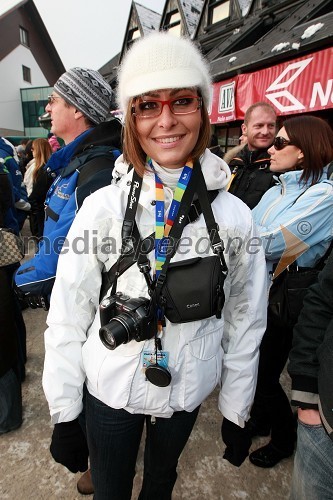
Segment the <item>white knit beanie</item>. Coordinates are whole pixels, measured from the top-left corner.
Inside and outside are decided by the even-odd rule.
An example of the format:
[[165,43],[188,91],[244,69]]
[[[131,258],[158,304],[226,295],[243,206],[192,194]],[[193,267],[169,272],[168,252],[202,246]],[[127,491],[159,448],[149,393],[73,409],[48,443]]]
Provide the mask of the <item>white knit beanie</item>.
[[200,51],[193,42],[186,38],[180,38],[164,32],[159,32],[146,36],[135,42],[130,50],[126,53],[119,69],[117,93],[119,108],[126,114],[127,106],[130,98],[141,95],[146,92],[165,89],[196,87],[200,89],[205,106],[208,107],[211,99],[211,81],[209,65],[204,59]]

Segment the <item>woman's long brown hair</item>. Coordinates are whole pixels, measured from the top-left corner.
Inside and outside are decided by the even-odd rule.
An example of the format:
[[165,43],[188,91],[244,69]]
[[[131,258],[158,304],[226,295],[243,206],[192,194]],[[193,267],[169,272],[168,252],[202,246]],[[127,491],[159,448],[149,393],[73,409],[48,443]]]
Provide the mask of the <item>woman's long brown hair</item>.
[[32,147],[34,151],[35,167],[32,176],[33,182],[35,182],[39,171],[47,162],[50,157],[52,153],[52,149],[47,139],[41,138],[33,140]]
[[290,118],[284,121],[283,125],[292,144],[299,148],[303,153],[304,157],[300,165],[303,171],[299,182],[309,183],[312,185],[316,184],[321,177],[324,167],[333,160],[333,132],[329,125],[323,119],[309,115],[304,115]]

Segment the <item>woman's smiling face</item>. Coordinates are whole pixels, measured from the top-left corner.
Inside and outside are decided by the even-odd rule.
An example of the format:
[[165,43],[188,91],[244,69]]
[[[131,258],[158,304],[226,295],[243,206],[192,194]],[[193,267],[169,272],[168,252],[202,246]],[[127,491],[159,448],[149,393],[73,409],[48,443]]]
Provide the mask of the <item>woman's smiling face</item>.
[[[147,118],[134,117],[138,134],[138,139],[142,148],[148,156],[160,165],[169,168],[178,168],[183,167],[190,156],[198,140],[201,124],[201,111],[200,107],[193,112],[186,114],[173,114],[168,104],[164,104],[160,116]],[[160,100],[165,101],[190,96],[197,97],[196,91],[192,89],[167,89],[147,93],[141,98],[152,100]]]

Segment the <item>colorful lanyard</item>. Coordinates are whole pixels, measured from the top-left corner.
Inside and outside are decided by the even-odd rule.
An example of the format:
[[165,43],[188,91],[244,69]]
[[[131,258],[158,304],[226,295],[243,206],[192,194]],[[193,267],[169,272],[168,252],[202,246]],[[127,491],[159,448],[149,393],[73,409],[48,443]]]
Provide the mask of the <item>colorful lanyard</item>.
[[182,198],[191,178],[193,166],[192,160],[188,160],[181,173],[175,190],[169,212],[168,218],[166,224],[164,222],[165,209],[163,185],[154,169],[151,158],[147,158],[147,162],[154,172],[155,176],[156,203],[155,210],[155,275],[158,278],[166,258],[169,239],[168,237],[177,215]]

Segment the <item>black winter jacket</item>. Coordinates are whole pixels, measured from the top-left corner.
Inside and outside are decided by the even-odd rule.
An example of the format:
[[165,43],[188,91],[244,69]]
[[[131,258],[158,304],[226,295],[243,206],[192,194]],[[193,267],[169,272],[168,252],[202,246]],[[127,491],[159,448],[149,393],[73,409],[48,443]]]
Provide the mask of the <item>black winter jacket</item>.
[[239,154],[228,163],[232,174],[232,181],[228,191],[238,197],[252,209],[258,204],[261,198],[266,191],[275,184],[274,175],[269,169],[270,165],[270,157],[266,150],[250,151],[247,145],[239,152]]
[[319,276],[318,283],[314,284],[309,290],[304,300],[303,307],[297,324],[294,329],[293,346],[289,356],[290,362],[288,366],[288,371],[292,379],[292,404],[304,408],[319,409],[324,427],[333,441],[333,316],[333,254],[332,252],[326,264]]
[[[15,367],[17,362],[17,353],[16,334],[14,312],[13,294],[10,286],[9,275],[4,268],[0,268],[0,378],[11,368]],[[0,172],[0,227],[5,227],[4,220],[6,211],[13,206],[14,198],[11,184],[7,174]]]

